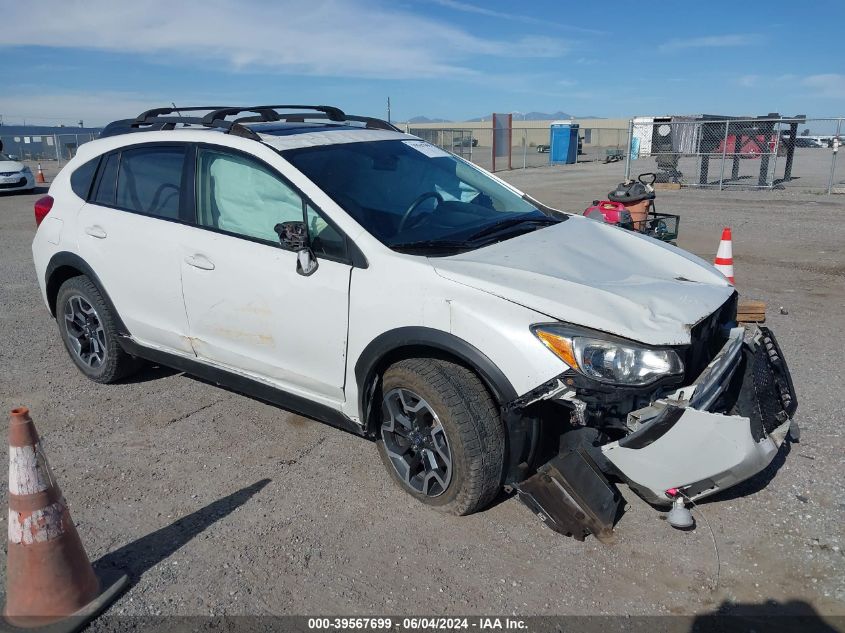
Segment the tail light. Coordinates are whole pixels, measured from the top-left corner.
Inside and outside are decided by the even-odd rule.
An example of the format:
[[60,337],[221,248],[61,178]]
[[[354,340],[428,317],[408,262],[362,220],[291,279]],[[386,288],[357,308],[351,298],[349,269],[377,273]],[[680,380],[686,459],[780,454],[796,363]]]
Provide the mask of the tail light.
[[55,199],[48,195],[37,200],[34,205],[34,212],[36,224],[38,227],[51,210]]

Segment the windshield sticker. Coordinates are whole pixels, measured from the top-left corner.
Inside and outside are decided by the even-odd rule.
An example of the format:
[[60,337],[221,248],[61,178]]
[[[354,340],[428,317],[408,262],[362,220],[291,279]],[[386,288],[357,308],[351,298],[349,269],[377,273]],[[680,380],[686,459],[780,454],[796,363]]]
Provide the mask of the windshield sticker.
[[403,141],[403,143],[425,155],[432,158],[449,157],[450,155],[445,151],[429,143],[422,141],[409,140],[407,141]]

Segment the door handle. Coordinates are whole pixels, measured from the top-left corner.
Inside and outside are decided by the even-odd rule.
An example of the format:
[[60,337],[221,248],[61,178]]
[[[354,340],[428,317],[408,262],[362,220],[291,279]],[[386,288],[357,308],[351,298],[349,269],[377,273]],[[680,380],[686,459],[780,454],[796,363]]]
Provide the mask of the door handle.
[[99,239],[103,239],[107,237],[106,231],[99,226],[95,225],[84,228],[85,232],[90,236]]
[[199,269],[206,270],[215,270],[215,265],[209,259],[202,255],[196,254],[197,255],[189,256],[185,256],[185,262],[189,265]]

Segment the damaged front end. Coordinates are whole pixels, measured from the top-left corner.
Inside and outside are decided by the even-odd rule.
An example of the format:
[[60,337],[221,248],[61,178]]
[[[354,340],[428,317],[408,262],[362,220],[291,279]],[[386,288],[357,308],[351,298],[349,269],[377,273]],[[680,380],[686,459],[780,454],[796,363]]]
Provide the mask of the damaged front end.
[[625,502],[612,481],[622,481],[652,505],[669,506],[676,497],[695,501],[746,480],[769,465],[787,436],[798,402],[780,346],[768,327],[736,327],[729,306],[698,325],[691,344],[685,351],[686,373],[674,379],[668,378],[642,388],[618,387],[597,384],[572,369],[503,408],[503,414],[509,426],[513,459],[507,478],[508,485],[519,493],[520,499],[552,529],[582,541],[589,533],[606,542]]

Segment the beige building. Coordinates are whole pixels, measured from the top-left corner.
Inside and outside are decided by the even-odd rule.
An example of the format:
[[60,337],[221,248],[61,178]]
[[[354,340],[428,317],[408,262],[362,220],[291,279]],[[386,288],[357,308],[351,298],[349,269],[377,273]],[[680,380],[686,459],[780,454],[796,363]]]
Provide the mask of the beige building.
[[[469,137],[477,141],[477,147],[490,147],[492,143],[492,123],[490,119],[478,122],[402,123],[395,124],[400,128],[416,133],[439,145],[446,147]],[[621,148],[625,146],[628,132],[629,119],[576,119],[572,121],[578,124],[584,152],[590,153],[609,148]],[[520,120],[519,115],[514,114],[512,124],[512,141],[514,148],[520,148],[524,145],[531,148],[549,143],[549,129],[553,121],[545,120]]]

